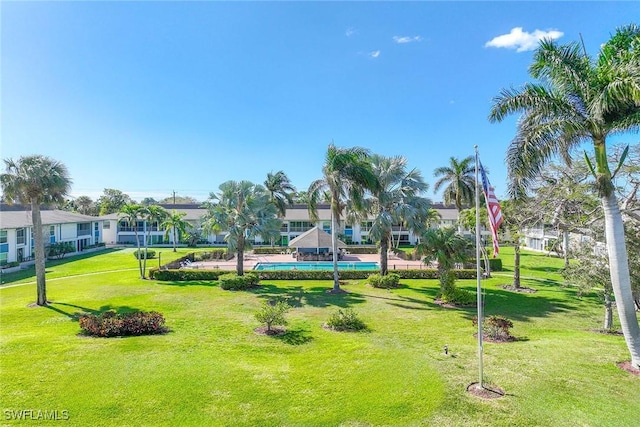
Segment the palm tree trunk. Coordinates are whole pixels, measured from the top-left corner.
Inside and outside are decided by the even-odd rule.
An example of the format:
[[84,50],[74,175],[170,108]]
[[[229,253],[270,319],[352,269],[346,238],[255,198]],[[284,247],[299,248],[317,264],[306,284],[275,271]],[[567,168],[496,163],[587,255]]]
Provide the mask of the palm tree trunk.
[[137,230],[137,222],[134,222],[134,233],[136,241],[137,246],[137,250],[139,267],[140,278],[142,279],[146,278],[144,276],[142,265],[142,261],[141,256],[142,256],[140,243]]
[[615,194],[601,197],[604,210],[606,242],[609,256],[609,262],[612,286],[615,297],[616,305],[621,324],[621,328],[631,355],[631,364],[636,368],[640,368],[640,328],[634,306],[634,302],[631,288],[630,277],[622,217]]
[[605,313],[603,327],[605,331],[609,331],[613,328],[612,317],[613,319],[612,312],[612,307],[611,294],[609,289],[605,289],[604,295],[605,303]]
[[383,276],[387,275],[388,271],[388,260],[387,253],[389,245],[389,240],[386,234],[381,237],[380,243],[380,274]]
[[518,241],[514,246],[514,271],[513,284],[514,288],[518,289],[521,287],[520,272],[520,246]]
[[333,272],[334,280],[333,291],[336,292],[342,291],[341,290],[339,282],[338,265],[338,242],[337,238],[338,228],[338,218],[339,216],[334,210],[332,206],[332,232],[331,236],[332,240],[332,248]]
[[37,286],[37,305],[42,306],[47,306],[45,271],[45,260],[44,245],[40,207],[37,200],[32,200],[31,203],[33,229],[35,266]]
[[568,230],[564,229],[563,232],[563,249],[564,263],[564,267],[566,270],[569,266],[569,234]]
[[177,240],[176,232],[176,228],[174,225],[173,230],[173,252],[177,252],[176,247],[176,238]]
[[237,257],[236,272],[238,276],[243,276],[244,267],[243,263],[244,259],[244,235],[241,235],[238,239],[237,253],[236,254]]

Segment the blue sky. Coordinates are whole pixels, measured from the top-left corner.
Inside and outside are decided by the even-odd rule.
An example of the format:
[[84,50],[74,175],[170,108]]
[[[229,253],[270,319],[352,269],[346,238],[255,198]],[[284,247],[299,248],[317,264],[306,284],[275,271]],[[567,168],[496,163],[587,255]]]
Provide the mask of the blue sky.
[[[263,182],[268,172],[283,170],[301,191],[319,177],[328,143],[343,147],[361,146],[381,155],[405,155],[411,167],[419,168],[433,188],[433,169],[448,164],[448,158],[472,155],[475,143],[499,198],[506,193],[505,151],[515,131],[516,116],[496,125],[487,121],[492,98],[502,89],[531,81],[527,71],[537,39],[545,34],[563,43],[583,39],[587,50],[593,55],[618,27],[630,23],[640,10],[635,2],[15,2],[1,2],[1,158],[12,158],[32,154],[45,154],[66,163],[74,182],[72,194],[98,197],[105,188],[117,188],[139,200],[146,196],[164,198],[174,191],[203,200],[225,180]],[[637,141],[637,135],[629,135],[624,141]],[[442,196],[429,193],[435,201]]]

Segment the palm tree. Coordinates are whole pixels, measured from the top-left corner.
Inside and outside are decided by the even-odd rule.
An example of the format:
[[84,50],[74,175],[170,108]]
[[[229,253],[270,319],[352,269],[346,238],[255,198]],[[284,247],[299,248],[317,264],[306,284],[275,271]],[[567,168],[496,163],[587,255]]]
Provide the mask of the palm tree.
[[203,228],[210,232],[227,231],[225,238],[231,251],[235,251],[237,260],[236,269],[238,275],[243,275],[244,271],[243,265],[244,251],[251,246],[250,239],[258,235],[265,239],[269,239],[280,235],[281,220],[277,218],[277,210],[274,204],[269,201],[269,195],[263,186],[246,181],[227,181],[219,186],[220,193],[210,193],[209,200],[206,204],[208,211],[204,218]]
[[435,229],[428,229],[422,234],[420,243],[415,248],[417,255],[424,256],[425,263],[436,261],[438,265],[437,270],[441,288],[440,293],[442,298],[445,299],[454,295],[455,287],[455,274],[451,271],[456,263],[462,263],[469,259],[470,251],[472,247],[471,242],[467,239],[459,235],[453,227],[446,227]]
[[86,196],[78,196],[75,201],[75,205],[80,213],[86,215],[90,215],[94,213],[94,206],[95,206],[93,201],[90,197]]
[[463,205],[472,205],[474,200],[475,176],[475,160],[473,156],[469,156],[461,161],[451,156],[449,166],[436,168],[434,172],[434,177],[440,177],[434,186],[434,194],[444,187],[444,194],[443,192],[444,203],[450,205],[453,201],[459,213],[463,209]]
[[371,192],[371,197],[366,200],[370,210],[375,216],[369,235],[374,240],[380,243],[380,275],[386,275],[388,268],[388,253],[389,246],[392,242],[392,227],[396,224],[406,224],[408,229],[418,234],[425,230],[430,207],[430,200],[419,195],[429,189],[420,172],[415,169],[407,172],[406,167],[407,162],[406,158],[400,156],[388,157],[373,155],[371,159],[373,171],[379,183],[378,187]]
[[264,183],[265,188],[269,194],[270,201],[276,205],[278,212],[281,217],[284,217],[286,213],[286,208],[293,204],[293,196],[297,190],[290,181],[286,174],[282,170],[275,173],[268,172],[267,177]]
[[151,232],[155,226],[159,228],[160,224],[167,218],[169,214],[166,209],[158,205],[144,206],[142,210],[143,218],[146,223],[146,235],[144,241],[143,277],[146,277],[146,266],[148,246],[151,242]]
[[190,226],[190,224],[182,218],[187,214],[184,212],[176,212],[174,209],[165,219],[160,225],[161,228],[165,230],[165,239],[172,233],[173,252],[176,252],[176,245],[178,238],[178,233],[185,233]]
[[10,159],[5,159],[6,173],[0,175],[0,180],[5,200],[9,203],[18,202],[31,205],[31,212],[33,228],[35,265],[37,286],[37,305],[43,306],[47,305],[45,273],[45,262],[44,241],[40,206],[63,202],[65,196],[70,191],[71,181],[66,166],[60,162],[49,157],[38,155],[20,157],[17,161]]
[[595,167],[588,161],[596,180],[599,196],[604,210],[606,243],[609,255],[611,280],[623,333],[632,358],[631,362],[634,367],[640,367],[640,329],[634,308],[622,218],[614,191],[613,176],[607,161],[606,141],[609,135],[638,129],[640,123],[640,26],[630,25],[617,30],[613,37],[601,47],[598,57],[594,60],[585,54],[578,43],[560,45],[548,40],[542,41],[534,56],[534,61],[530,68],[530,74],[542,83],[528,83],[521,89],[504,90],[494,100],[489,119],[494,122],[503,120],[507,115],[518,112],[523,114],[518,123],[517,132],[507,151],[507,163],[509,175],[514,180],[510,184],[510,191],[529,186],[540,173],[548,161],[558,154],[566,157],[571,149],[586,141],[591,141],[595,151]]
[[325,191],[329,192],[332,218],[332,240],[334,281],[333,292],[341,292],[338,273],[338,249],[337,236],[339,232],[340,217],[344,207],[345,199],[349,199],[353,204],[355,210],[362,208],[365,190],[371,190],[376,189],[378,185],[376,177],[371,168],[369,151],[363,148],[355,147],[346,149],[336,147],[332,142],[328,148],[323,169],[323,178],[313,181],[310,185],[307,193],[309,201],[308,208],[311,217],[314,221],[318,221],[317,208],[317,203],[325,197]]
[[[120,209],[119,214],[119,218],[127,223],[127,225],[133,229],[137,246],[137,255],[139,266],[140,279],[145,279],[145,274],[143,269],[142,260],[143,255],[141,249],[140,239],[138,235],[138,222],[143,218],[145,206],[135,204],[125,204]],[[145,258],[146,254],[144,254]]]

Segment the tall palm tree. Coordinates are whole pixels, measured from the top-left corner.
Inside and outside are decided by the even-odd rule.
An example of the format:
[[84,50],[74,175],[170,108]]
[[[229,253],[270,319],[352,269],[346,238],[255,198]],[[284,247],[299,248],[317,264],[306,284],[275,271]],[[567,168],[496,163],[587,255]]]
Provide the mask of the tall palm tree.
[[94,214],[94,203],[92,199],[88,196],[80,196],[75,199],[75,205],[80,213],[85,215],[89,215]]
[[341,292],[338,273],[338,238],[340,218],[346,199],[350,200],[356,210],[360,210],[363,206],[364,195],[366,190],[373,190],[379,186],[375,175],[372,170],[369,151],[360,147],[346,148],[340,148],[331,143],[328,148],[322,170],[323,178],[313,181],[310,185],[307,193],[309,200],[308,209],[311,217],[314,221],[318,221],[317,208],[318,202],[324,198],[326,190],[330,195],[330,199],[332,222],[332,239],[334,283],[333,292]]
[[379,183],[378,187],[371,192],[371,196],[367,200],[370,211],[375,217],[369,235],[374,240],[380,243],[380,275],[386,275],[388,268],[388,253],[389,246],[392,242],[392,227],[396,224],[406,224],[408,229],[418,234],[425,230],[430,207],[430,200],[421,196],[429,187],[418,170],[414,169],[407,172],[407,159],[401,156],[389,157],[373,155],[371,159],[372,169]]
[[184,212],[176,212],[174,209],[164,220],[160,225],[161,228],[165,230],[165,239],[172,233],[173,252],[176,252],[176,245],[178,238],[178,233],[185,233],[190,226],[190,224],[182,218],[187,214]]
[[208,211],[204,217],[203,228],[210,232],[227,231],[225,238],[231,251],[235,251],[237,260],[236,269],[238,275],[243,275],[244,271],[243,265],[244,253],[251,246],[250,239],[258,235],[265,239],[270,239],[280,234],[281,220],[277,218],[277,211],[275,205],[270,202],[268,193],[262,185],[254,184],[248,181],[227,181],[219,186],[220,193],[211,193],[209,199],[206,204]]
[[147,255],[143,255],[141,249],[141,243],[138,234],[138,222],[144,218],[144,213],[145,207],[137,204],[124,204],[119,211],[119,219],[124,220],[127,224],[127,225],[133,229],[137,246],[137,249],[140,278],[145,279],[145,274],[142,263],[142,257]]
[[415,248],[416,253],[420,256],[424,256],[424,262],[436,261],[438,265],[437,270],[441,288],[440,291],[441,297],[445,300],[454,296],[455,286],[455,275],[451,271],[456,263],[464,262],[469,259],[470,251],[472,247],[471,242],[467,239],[459,235],[453,227],[445,227],[436,229],[428,229],[422,234],[420,243]]
[[570,150],[584,142],[592,142],[595,152],[595,167],[588,161],[596,180],[599,196],[604,210],[606,243],[609,255],[611,280],[623,333],[632,358],[631,362],[636,368],[640,367],[640,329],[634,308],[622,218],[614,191],[613,176],[607,161],[606,143],[608,135],[639,129],[640,122],[640,26],[630,25],[617,30],[613,37],[602,46],[596,60],[586,55],[578,43],[560,45],[548,40],[542,41],[534,56],[529,73],[542,83],[528,83],[521,89],[503,90],[495,100],[488,119],[494,122],[503,120],[507,115],[518,112],[523,114],[518,123],[517,132],[507,151],[507,166],[513,181],[509,184],[512,191],[529,185],[540,173],[548,161],[556,155],[568,156]]
[[293,204],[293,197],[296,191],[296,189],[290,181],[286,174],[282,170],[275,173],[268,172],[264,185],[270,197],[270,201],[276,205],[278,212],[281,217],[284,217],[286,213],[286,208]]
[[452,156],[449,161],[449,166],[436,168],[434,172],[434,177],[439,178],[434,185],[434,194],[441,190],[440,189],[444,188],[443,199],[444,197],[444,203],[450,205],[453,201],[459,213],[463,209],[463,205],[472,205],[474,201],[475,175],[475,160],[473,156],[469,156],[460,161]]
[[40,208],[42,204],[44,206],[64,202],[64,198],[70,190],[71,182],[66,166],[62,163],[49,157],[40,155],[21,156],[17,161],[5,158],[6,172],[0,175],[0,180],[5,200],[9,203],[17,202],[31,205],[34,243],[34,251],[37,287],[37,305],[43,306],[47,304],[45,273],[45,262],[44,241]]
[[144,219],[146,223],[146,235],[144,241],[143,277],[144,275],[146,278],[146,266],[148,246],[151,244],[151,231],[153,231],[154,225],[159,228],[161,223],[167,218],[169,214],[167,210],[158,205],[151,205],[149,206],[145,206],[142,211]]

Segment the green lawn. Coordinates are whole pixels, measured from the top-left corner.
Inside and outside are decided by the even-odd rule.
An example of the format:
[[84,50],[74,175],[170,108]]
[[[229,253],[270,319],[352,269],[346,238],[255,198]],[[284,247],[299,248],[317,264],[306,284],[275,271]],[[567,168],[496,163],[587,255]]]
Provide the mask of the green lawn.
[[[349,293],[329,296],[325,291],[332,283],[316,281],[268,281],[256,292],[225,292],[211,282],[166,283],[136,279],[136,261],[128,250],[99,254],[47,267],[51,279],[48,283],[49,308],[27,308],[35,298],[35,284],[0,289],[0,343],[1,425],[17,425],[6,414],[23,409],[68,411],[70,426],[123,426],[190,425],[300,426],[431,425],[454,426],[637,426],[640,379],[618,369],[615,363],[629,358],[623,338],[591,332],[600,326],[602,310],[595,296],[578,298],[574,289],[537,278],[560,276],[540,269],[561,267],[563,261],[531,253],[523,257],[525,285],[539,289],[536,294],[515,294],[498,288],[510,280],[500,275],[484,282],[487,314],[504,314],[515,322],[513,333],[521,340],[506,344],[484,343],[485,380],[506,390],[506,397],[486,402],[466,393],[464,387],[478,379],[477,346],[471,321],[476,310],[444,309],[432,303],[437,290],[436,280],[405,280],[401,289],[390,291],[374,289],[356,281],[345,286]],[[81,337],[73,313],[110,310],[160,310],[172,332],[159,336],[101,339]],[[288,334],[278,338],[253,334],[258,325],[253,316],[264,300],[276,296],[287,299],[295,308],[289,312]],[[352,334],[331,332],[320,327],[334,309],[351,306],[369,325],[370,332]],[[512,251],[502,248],[505,267],[512,268]],[[459,281],[460,286],[474,291],[475,281]],[[20,277],[10,284],[33,281],[33,277]],[[29,419],[24,425],[51,425]],[[444,356],[445,343],[454,355]]]

